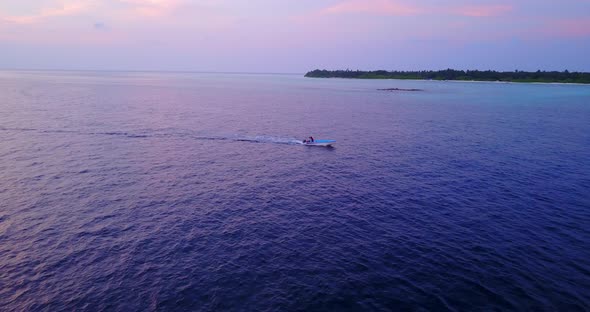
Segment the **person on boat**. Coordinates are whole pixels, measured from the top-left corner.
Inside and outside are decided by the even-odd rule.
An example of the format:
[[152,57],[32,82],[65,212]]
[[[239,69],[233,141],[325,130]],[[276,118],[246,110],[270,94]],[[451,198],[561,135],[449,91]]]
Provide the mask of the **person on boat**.
[[313,143],[314,142],[314,138],[311,136],[309,138],[311,143],[312,142]]

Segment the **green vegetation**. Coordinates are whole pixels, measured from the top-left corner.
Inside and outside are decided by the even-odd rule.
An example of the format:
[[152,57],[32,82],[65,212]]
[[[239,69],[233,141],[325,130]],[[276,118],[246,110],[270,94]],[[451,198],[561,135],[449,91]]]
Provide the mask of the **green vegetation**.
[[373,71],[365,71],[337,70],[333,71],[323,70],[315,70],[307,73],[304,77],[321,78],[344,78],[367,79],[404,79],[427,80],[448,80],[471,81],[489,81],[522,82],[563,83],[581,83],[590,84],[590,73],[563,71],[565,72],[551,71],[550,72],[544,71],[528,72],[522,71],[506,72],[470,70],[465,71],[459,70],[448,69],[439,71],[387,71],[383,70]]

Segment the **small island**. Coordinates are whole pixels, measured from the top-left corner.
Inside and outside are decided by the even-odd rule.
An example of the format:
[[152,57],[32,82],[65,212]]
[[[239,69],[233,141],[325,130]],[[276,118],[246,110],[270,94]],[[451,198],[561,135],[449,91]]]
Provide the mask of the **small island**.
[[501,72],[489,70],[485,71],[475,70],[457,70],[451,69],[436,71],[391,71],[379,70],[375,71],[329,70],[322,70],[316,69],[305,74],[305,77],[318,78],[340,78],[363,79],[395,79],[418,80],[431,80],[480,81],[521,82],[554,83],[571,83],[590,84],[590,73],[582,72],[570,72],[566,70],[562,72],[556,71],[543,71],[529,72],[516,70],[512,72]]
[[423,89],[409,88],[386,88],[384,89],[376,89],[379,91],[407,91],[411,92],[420,91],[424,91]]

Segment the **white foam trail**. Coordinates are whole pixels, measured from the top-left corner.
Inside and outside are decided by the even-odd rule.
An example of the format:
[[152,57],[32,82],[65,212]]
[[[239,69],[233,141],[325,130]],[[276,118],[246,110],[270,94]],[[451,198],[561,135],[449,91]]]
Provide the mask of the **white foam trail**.
[[0,131],[33,131],[50,134],[64,134],[116,136],[132,138],[150,138],[167,137],[186,138],[198,140],[215,140],[226,141],[245,142],[262,143],[285,144],[291,145],[304,144],[301,140],[290,137],[281,137],[265,135],[248,136],[238,135],[221,136],[205,135],[200,135],[189,130],[179,129],[146,129],[135,132],[117,131],[110,131],[104,132],[56,129],[44,129],[22,128],[10,128],[0,127]]
[[293,138],[280,137],[270,136],[261,135],[259,136],[249,136],[230,138],[231,140],[249,142],[264,143],[287,144],[301,144],[302,142],[303,141]]

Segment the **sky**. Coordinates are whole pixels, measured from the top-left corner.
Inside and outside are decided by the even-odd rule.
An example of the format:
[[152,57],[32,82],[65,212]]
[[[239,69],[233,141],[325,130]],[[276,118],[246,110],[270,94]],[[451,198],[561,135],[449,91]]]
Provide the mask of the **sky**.
[[188,71],[302,73],[313,69],[410,70],[447,69],[550,70],[590,71],[590,0],[421,0],[100,0],[0,0],[0,68],[13,69],[159,70]]

